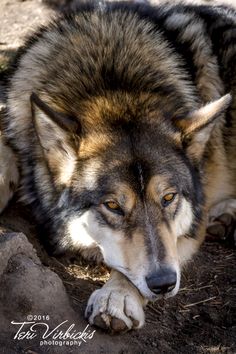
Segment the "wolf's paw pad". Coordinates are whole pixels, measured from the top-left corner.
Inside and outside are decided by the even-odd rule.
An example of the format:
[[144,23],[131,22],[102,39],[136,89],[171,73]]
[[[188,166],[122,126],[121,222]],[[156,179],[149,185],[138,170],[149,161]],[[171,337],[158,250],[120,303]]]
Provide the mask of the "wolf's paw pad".
[[88,319],[90,324],[112,332],[124,332],[128,330],[135,329],[142,327],[144,323],[144,313],[142,305],[140,300],[138,296],[134,291],[130,293],[128,289],[124,289],[120,288],[112,289],[109,287],[105,287],[100,289],[93,292],[88,302],[85,314],[86,318]]

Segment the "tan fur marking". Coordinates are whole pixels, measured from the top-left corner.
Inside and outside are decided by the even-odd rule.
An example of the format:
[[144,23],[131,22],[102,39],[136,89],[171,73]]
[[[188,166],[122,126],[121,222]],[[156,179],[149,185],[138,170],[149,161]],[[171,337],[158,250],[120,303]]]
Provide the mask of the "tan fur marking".
[[[113,119],[116,117],[118,118],[122,116],[124,118],[125,109],[124,104],[119,103],[119,100],[115,99],[116,95],[118,97],[121,95],[117,94],[109,95],[109,94],[105,97],[100,96],[88,101],[83,102],[83,106],[84,116],[87,118],[83,121],[83,125],[85,129],[92,128],[96,130],[97,126],[93,123],[102,124],[103,122],[103,114],[109,115],[110,114]],[[122,94],[122,98],[124,98],[128,103],[129,99],[128,94]]]
[[147,268],[148,266],[148,262],[147,255],[145,251],[144,238],[142,234],[138,232],[134,232],[130,241],[128,243],[125,237],[123,240],[124,244],[123,243],[124,255],[124,265],[130,269],[132,273],[137,275],[136,276],[138,277],[137,271],[138,272],[142,273],[142,268]]
[[178,263],[177,247],[176,246],[177,238],[174,233],[170,232],[166,226],[167,225],[162,224],[159,228],[159,236],[161,239],[164,246],[166,255],[165,260],[166,263],[169,264],[174,264]]
[[87,158],[98,154],[107,150],[107,149],[111,144],[111,139],[108,134],[94,132],[90,134],[85,138],[81,140],[79,151],[79,157],[83,158]]
[[134,192],[129,185],[125,183],[121,183],[115,182],[114,187],[115,192],[116,190],[115,196],[117,197],[117,201],[119,202],[121,206],[124,205],[128,212],[131,212],[134,207],[136,203],[136,196]]
[[153,200],[157,202],[160,202],[161,195],[162,197],[164,192],[169,193],[174,192],[172,187],[171,189],[168,180],[168,175],[156,175],[152,177],[151,178],[147,187],[147,196]]

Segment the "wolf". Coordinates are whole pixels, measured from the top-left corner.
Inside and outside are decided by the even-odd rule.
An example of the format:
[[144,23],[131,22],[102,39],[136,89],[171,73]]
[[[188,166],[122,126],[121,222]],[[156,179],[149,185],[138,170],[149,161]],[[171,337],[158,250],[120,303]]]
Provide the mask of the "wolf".
[[176,295],[179,289],[182,267],[196,252],[204,239],[207,225],[225,212],[235,217],[236,203],[236,23],[236,11],[223,6],[209,6],[161,4],[155,7],[145,3],[111,2],[90,2],[77,7],[75,12],[60,17],[41,29],[28,40],[17,56],[8,80],[6,111],[3,117],[1,141],[7,152],[0,155],[1,161],[14,169],[6,172],[0,185],[1,191],[9,191],[3,202],[2,210],[13,192],[7,186],[17,183],[19,170],[19,187],[17,192],[22,202],[29,206],[38,225],[42,225],[45,241],[57,252],[78,251],[87,259],[105,263],[112,271],[107,283],[90,296],[85,314],[90,323],[112,331],[121,331],[140,328],[145,322],[144,308],[147,302]]

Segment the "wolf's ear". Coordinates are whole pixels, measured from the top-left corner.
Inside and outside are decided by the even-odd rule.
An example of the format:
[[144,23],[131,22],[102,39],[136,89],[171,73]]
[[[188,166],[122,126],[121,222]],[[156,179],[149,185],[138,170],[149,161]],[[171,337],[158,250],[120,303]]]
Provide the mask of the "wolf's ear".
[[67,183],[70,174],[72,173],[76,158],[76,152],[79,140],[80,124],[76,119],[64,113],[55,111],[44,102],[33,92],[30,98],[31,102],[33,124],[38,142],[37,154],[43,155],[46,164],[52,174],[63,183]]
[[62,129],[65,130],[74,134],[78,134],[80,126],[79,127],[79,122],[78,122],[72,117],[63,113],[54,111],[54,110],[45,103],[34,93],[32,93],[30,98],[32,106],[32,107],[36,106],[47,116]]
[[191,157],[196,159],[200,159],[204,151],[206,144],[210,137],[212,131],[219,120],[220,120],[221,114],[225,112],[229,106],[231,101],[231,94],[226,94],[226,95],[217,100],[209,103],[199,109],[192,112],[186,118],[180,119],[175,122],[177,126],[181,129],[182,133],[183,142],[186,143],[187,151]]

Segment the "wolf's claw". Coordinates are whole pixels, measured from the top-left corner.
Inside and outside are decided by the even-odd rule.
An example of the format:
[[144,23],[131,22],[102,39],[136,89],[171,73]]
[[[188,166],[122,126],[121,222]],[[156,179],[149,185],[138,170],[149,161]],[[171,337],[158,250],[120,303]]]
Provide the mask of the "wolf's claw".
[[129,281],[124,278],[118,279],[113,279],[111,278],[102,288],[93,292],[88,302],[85,314],[86,318],[88,318],[90,324],[112,332],[124,332],[131,329],[136,329],[142,327],[144,323],[144,314],[143,307],[144,303],[143,299],[137,290]]

